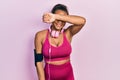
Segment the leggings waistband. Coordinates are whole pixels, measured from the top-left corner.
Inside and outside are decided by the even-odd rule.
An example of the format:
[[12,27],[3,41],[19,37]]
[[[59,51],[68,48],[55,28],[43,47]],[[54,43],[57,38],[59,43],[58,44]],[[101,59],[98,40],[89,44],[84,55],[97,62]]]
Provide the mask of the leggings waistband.
[[60,65],[49,64],[47,63],[44,65],[48,66],[48,64],[50,68],[55,68],[53,67],[57,68],[61,68],[66,66],[71,65],[71,62],[69,61],[65,63]]

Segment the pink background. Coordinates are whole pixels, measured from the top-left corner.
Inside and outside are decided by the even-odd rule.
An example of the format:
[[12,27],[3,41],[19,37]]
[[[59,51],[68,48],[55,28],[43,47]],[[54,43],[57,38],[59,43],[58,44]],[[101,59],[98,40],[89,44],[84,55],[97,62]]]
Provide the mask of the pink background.
[[0,80],[37,80],[37,76],[34,64],[33,52],[34,44],[33,45],[34,37],[35,33],[40,30],[48,28],[49,25],[41,22],[41,17],[44,12],[48,12],[56,3],[62,3],[67,5],[69,10],[70,14],[84,16],[87,20],[87,22],[83,29],[76,35],[75,35],[73,40],[72,43],[73,50],[72,52],[71,59],[74,71],[75,76],[75,80],[120,80],[120,9],[119,11],[120,5],[119,6],[120,2],[119,0],[66,0],[1,0],[0,3]]

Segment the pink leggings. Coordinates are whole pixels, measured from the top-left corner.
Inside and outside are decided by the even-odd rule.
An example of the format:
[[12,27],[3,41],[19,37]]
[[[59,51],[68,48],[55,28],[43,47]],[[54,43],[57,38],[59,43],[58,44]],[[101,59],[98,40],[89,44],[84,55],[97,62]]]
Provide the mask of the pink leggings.
[[[70,62],[68,62],[66,63],[61,65],[57,65],[47,64],[47,62],[44,69],[45,71],[45,80],[69,80],[74,80],[73,70]],[[49,78],[49,71],[50,73],[50,79]],[[49,69],[48,71],[48,67],[49,65]]]

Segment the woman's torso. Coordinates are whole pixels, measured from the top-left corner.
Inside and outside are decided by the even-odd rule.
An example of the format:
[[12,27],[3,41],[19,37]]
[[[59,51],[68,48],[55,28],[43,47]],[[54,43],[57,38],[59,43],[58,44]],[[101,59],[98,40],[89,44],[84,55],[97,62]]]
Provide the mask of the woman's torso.
[[[47,30],[44,31],[45,34],[43,35],[44,37],[42,43],[42,52],[44,56],[45,62],[49,63],[50,64],[58,65],[63,64],[69,61],[70,61],[70,56],[72,49],[70,44],[71,40],[71,38],[69,38],[69,37],[65,31],[61,34],[60,33],[60,37],[58,39],[59,45],[55,46],[55,44],[51,42],[53,42],[53,40],[55,39],[50,37],[50,32]],[[51,49],[51,51],[49,54],[49,49]]]

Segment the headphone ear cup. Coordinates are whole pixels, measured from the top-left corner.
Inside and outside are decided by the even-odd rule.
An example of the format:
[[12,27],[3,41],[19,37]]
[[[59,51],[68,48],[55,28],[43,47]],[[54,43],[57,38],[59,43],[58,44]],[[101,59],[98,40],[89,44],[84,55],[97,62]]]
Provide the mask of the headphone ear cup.
[[55,31],[53,29],[51,32],[51,36],[54,37],[55,37]]
[[51,32],[51,36],[55,38],[59,37],[60,32],[58,31],[52,30]]
[[58,30],[57,32],[56,30],[55,35],[56,38],[59,37],[60,32]]

